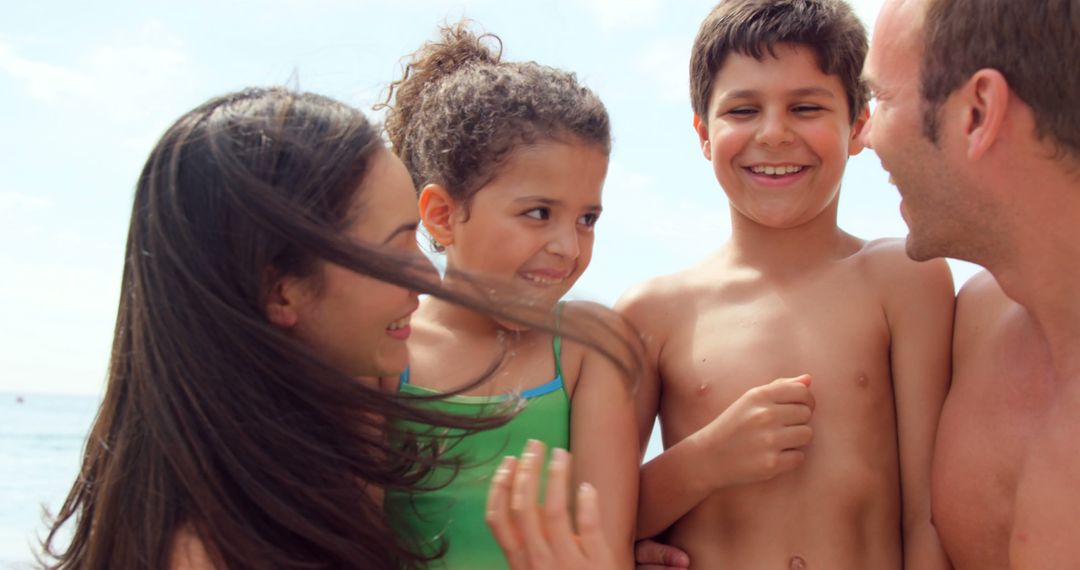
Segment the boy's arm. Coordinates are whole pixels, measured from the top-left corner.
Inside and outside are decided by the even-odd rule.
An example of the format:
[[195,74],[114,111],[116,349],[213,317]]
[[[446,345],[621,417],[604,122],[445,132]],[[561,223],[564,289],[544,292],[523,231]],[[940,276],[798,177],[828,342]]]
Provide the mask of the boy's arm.
[[[700,430],[680,441],[642,467],[638,502],[637,537],[648,538],[661,533],[718,489],[736,484],[770,479],[801,464],[805,456],[800,448],[811,440],[812,433],[808,425],[813,407],[809,376],[781,379],[748,391],[719,416]],[[661,351],[668,334],[666,319],[671,316],[670,304],[651,299],[647,288],[643,287],[632,291],[617,303],[616,309],[633,323],[642,334],[649,366],[643,385],[639,387],[636,407],[642,448],[647,444],[657,410],[662,381],[657,371]]]
[[[586,347],[577,381],[573,389],[570,428],[570,443],[574,458],[572,473],[573,488],[578,489],[583,482],[595,486],[599,499],[601,527],[620,568],[630,568],[633,562],[634,525],[638,491],[638,467],[640,459],[632,384],[612,361],[598,352]],[[629,330],[619,317],[606,308],[598,312],[603,319],[610,318],[613,322],[612,329],[621,333]]]
[[808,424],[813,412],[814,402],[810,389],[811,379],[808,374],[793,378],[782,378],[748,391],[711,422],[656,457],[642,468],[638,518],[638,536],[644,538],[655,536],[666,529],[716,490],[733,485],[769,480],[802,464],[806,457],[801,448],[811,441],[812,431]]
[[954,307],[954,290],[950,271],[944,260],[937,259],[917,264],[909,260],[903,252],[891,251],[897,257],[887,270],[885,282],[889,285],[886,310],[891,336],[891,368],[896,409],[902,497],[904,564],[905,569],[947,569],[951,567],[931,520],[931,467],[938,422],[951,377],[951,343]]

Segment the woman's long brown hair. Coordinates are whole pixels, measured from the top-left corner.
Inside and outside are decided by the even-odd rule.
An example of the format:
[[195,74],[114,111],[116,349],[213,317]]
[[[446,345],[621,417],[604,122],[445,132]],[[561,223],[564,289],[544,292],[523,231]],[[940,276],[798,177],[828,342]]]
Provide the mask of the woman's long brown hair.
[[[105,397],[87,442],[81,472],[43,542],[49,569],[100,569],[167,568],[173,540],[181,528],[195,533],[220,568],[413,568],[424,562],[404,537],[395,536],[366,485],[410,491],[442,460],[429,439],[398,427],[398,419],[473,430],[502,422],[441,414],[361,384],[328,364],[266,319],[263,310],[269,274],[314,275],[322,259],[383,280],[547,329],[552,325],[546,316],[491,300],[443,291],[429,267],[352,242],[341,235],[346,215],[374,154],[385,149],[376,131],[358,110],[321,96],[274,88],[248,90],[213,99],[180,118],[156,145],[138,181],[126,251],[119,308]],[[608,319],[564,317],[560,333],[596,345],[632,375],[641,356],[625,331],[613,331]]]

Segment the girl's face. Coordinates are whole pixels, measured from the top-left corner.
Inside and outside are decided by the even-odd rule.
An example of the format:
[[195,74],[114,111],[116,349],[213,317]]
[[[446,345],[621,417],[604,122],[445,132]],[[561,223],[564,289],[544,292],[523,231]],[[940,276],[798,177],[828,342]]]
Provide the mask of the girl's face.
[[608,157],[602,150],[591,144],[549,140],[531,145],[524,145],[511,152],[498,168],[495,178],[474,194],[467,210],[455,204],[450,218],[449,239],[446,245],[447,267],[493,278],[499,282],[509,282],[513,291],[527,299],[553,306],[571,287],[590,263],[594,238],[593,229],[601,211],[601,193],[608,166]]
[[[352,271],[331,263],[322,263],[320,275],[299,279],[283,279],[281,292],[291,306],[293,319],[291,329],[296,336],[330,362],[351,375],[384,376],[400,374],[408,364],[405,342],[410,333],[409,318],[418,305],[417,293]],[[416,233],[419,221],[414,190],[409,175],[400,160],[388,151],[382,149],[372,159],[369,170],[354,198],[347,235],[358,242],[379,247],[390,253],[412,255],[421,263],[428,263],[419,250]]]

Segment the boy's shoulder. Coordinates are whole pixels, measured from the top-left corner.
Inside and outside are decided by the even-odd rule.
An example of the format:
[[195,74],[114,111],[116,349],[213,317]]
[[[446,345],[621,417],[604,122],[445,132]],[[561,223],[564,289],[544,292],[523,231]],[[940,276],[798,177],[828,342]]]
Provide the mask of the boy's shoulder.
[[621,296],[615,306],[616,310],[622,314],[631,316],[642,311],[648,311],[654,308],[665,308],[670,311],[672,301],[679,301],[683,303],[691,299],[700,289],[703,283],[708,281],[705,276],[708,261],[697,264],[689,268],[673,273],[650,278],[631,287]]
[[951,290],[951,274],[946,262],[942,257],[925,261],[914,261],[907,254],[905,240],[901,238],[882,238],[868,241],[859,253],[861,265],[870,278],[887,287],[908,287],[928,281],[940,284],[942,278],[948,276],[949,286]]
[[904,238],[884,238],[867,242],[860,254],[860,265],[868,281],[880,296],[883,308],[890,319],[912,314],[914,308],[924,311],[947,311],[951,318],[955,296],[951,272],[944,258],[937,258],[925,261],[915,261],[908,257]]

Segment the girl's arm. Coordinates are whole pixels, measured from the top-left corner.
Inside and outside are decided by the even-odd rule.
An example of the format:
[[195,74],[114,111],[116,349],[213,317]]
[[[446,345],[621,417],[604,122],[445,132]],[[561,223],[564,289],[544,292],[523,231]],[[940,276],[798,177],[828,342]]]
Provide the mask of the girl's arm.
[[[619,567],[630,568],[633,564],[633,550],[638,488],[640,451],[631,381],[624,376],[616,365],[600,353],[586,347],[571,399],[570,446],[575,458],[572,473],[572,488],[576,489],[587,482],[597,489],[600,509],[600,523],[607,541],[611,546]],[[613,330],[625,330],[625,324],[619,323]],[[604,318],[619,319],[613,313]]]

